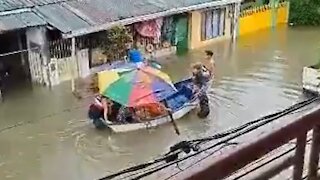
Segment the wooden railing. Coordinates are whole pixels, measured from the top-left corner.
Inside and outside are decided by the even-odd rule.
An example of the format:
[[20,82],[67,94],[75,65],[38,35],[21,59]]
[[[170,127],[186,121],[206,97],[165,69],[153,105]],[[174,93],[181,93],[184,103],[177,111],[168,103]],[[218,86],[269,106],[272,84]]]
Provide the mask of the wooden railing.
[[[292,166],[293,166],[293,175],[288,174],[288,178],[296,180],[302,180],[305,165],[308,173],[306,179],[312,180],[320,178],[317,175],[319,159],[320,145],[320,108],[311,112],[281,128],[243,147],[236,151],[229,154],[223,158],[216,161],[207,167],[190,176],[185,179],[194,180],[212,180],[223,179],[231,175],[235,172],[252,163],[266,155],[270,154],[270,152],[289,143],[289,142],[296,139],[296,146],[288,151],[295,151],[292,155],[282,158],[280,162],[274,163],[274,161],[269,161],[270,167],[262,173],[260,173],[252,179],[269,179]],[[308,155],[306,150],[307,138],[307,134],[312,131],[311,148],[308,161],[305,161],[305,155]],[[309,162],[306,165],[305,162]]]

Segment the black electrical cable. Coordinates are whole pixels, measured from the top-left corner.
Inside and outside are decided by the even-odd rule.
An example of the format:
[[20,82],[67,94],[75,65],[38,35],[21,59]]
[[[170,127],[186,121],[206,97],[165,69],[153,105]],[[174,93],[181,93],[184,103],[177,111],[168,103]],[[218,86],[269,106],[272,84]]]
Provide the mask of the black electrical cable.
[[244,129],[249,126],[268,119],[276,117],[281,117],[285,115],[289,114],[301,108],[318,100],[320,100],[320,97],[317,96],[293,105],[286,109],[279,112],[274,113],[263,117],[253,121],[251,121],[238,127],[230,129],[225,132],[216,134],[212,136],[205,138],[195,139],[190,141],[190,142],[209,141],[222,138],[239,131],[240,130]]
[[120,175],[135,171],[146,168],[157,163],[167,161],[167,160],[172,158],[173,159],[177,158],[175,156],[177,155],[173,154],[169,155],[171,156],[166,156],[152,161],[128,168],[118,172],[102,178],[98,180],[103,180],[112,179]]
[[[277,116],[281,116],[280,117],[294,110],[293,107],[300,108],[300,106],[303,106],[311,103],[317,100],[318,100],[319,97],[315,97],[297,104],[288,108],[285,110],[283,110],[288,112],[283,113],[283,111],[278,113],[275,113],[259,119],[260,121],[263,120],[264,120],[273,116],[276,115],[276,117],[272,118],[272,119],[262,123],[257,126],[255,126],[244,132],[245,133],[249,132],[267,123],[271,122],[271,121],[280,118]],[[169,158],[165,157],[154,161],[136,166],[125,170],[110,176],[108,176],[104,179],[111,179],[122,174],[123,174],[134,171],[140,170],[157,163],[165,160]],[[182,147],[183,144],[187,144],[190,148],[190,143],[188,143],[185,141],[178,143],[180,146],[174,145],[173,147],[177,146],[176,147],[176,148],[171,149],[171,151],[174,151]],[[212,136],[210,140],[215,139],[217,139],[218,135],[221,139],[223,133],[221,133],[214,137]],[[209,139],[205,138],[207,139],[203,139],[204,141],[208,141]],[[177,157],[178,154],[174,154],[174,157]],[[174,159],[172,155],[168,157],[170,157]],[[254,121],[252,122],[258,122],[258,120]],[[251,124],[250,121],[249,123],[245,123],[247,124]],[[237,135],[235,138],[238,137]],[[238,129],[240,128],[235,128]],[[230,134],[225,134],[228,135]]]
[[189,168],[190,168],[196,164],[202,161],[211,156],[217,152],[221,151],[224,148],[228,146],[235,145],[239,144],[237,143],[227,143],[225,144],[216,150],[208,154],[204,157],[199,160],[198,160],[194,163],[188,166],[182,170],[178,172],[171,175],[164,180],[166,180],[170,179],[180,173],[184,171]]
[[[189,158],[199,154],[209,149],[211,149],[217,146],[225,143],[244,134],[252,131],[262,126],[288,114],[294,111],[314,102],[320,99],[320,97],[318,96],[301,102],[294,105],[282,111],[268,115],[257,120],[249,122],[236,128],[230,129],[225,132],[221,133],[205,138],[197,139],[189,141],[183,141],[172,146],[170,149],[169,153],[166,154],[165,157],[160,158],[147,163],[142,164],[126,169],[114,174],[105,177],[100,179],[101,180],[111,179],[120,175],[127,173],[144,169],[150,166],[164,161],[172,165],[172,163],[169,163],[174,161],[178,159],[179,153],[184,152],[188,153],[192,150],[197,152],[193,154],[181,159],[181,160],[185,160],[185,158]],[[245,130],[244,131],[233,136],[223,141],[219,142],[214,145],[199,151],[197,146],[192,143],[198,142],[198,144],[207,142],[223,138],[241,131],[241,130]],[[249,126],[257,123],[260,122],[259,124],[249,128]],[[159,168],[152,171],[153,172],[159,171]],[[168,167],[167,165],[163,167]]]
[[[248,128],[246,131],[239,133],[235,134],[235,135],[228,138],[222,141],[218,142],[213,145],[199,151],[193,154],[177,160],[162,167],[149,172],[147,172],[133,179],[136,180],[137,180],[150,175],[161,170],[170,166],[178,162],[180,162],[195,156],[203,152],[218,146],[229,142],[230,141],[242,135],[252,131],[263,125],[268,123],[274,120],[279,118],[280,117],[276,117],[269,120],[253,127]],[[302,107],[311,103],[319,99],[319,97],[315,97],[305,101],[306,102],[307,102],[306,104],[302,103],[299,103]]]

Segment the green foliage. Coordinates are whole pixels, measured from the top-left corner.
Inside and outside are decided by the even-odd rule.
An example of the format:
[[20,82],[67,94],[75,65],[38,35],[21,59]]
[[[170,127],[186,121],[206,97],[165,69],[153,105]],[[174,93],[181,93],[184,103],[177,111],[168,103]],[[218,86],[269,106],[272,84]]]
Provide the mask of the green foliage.
[[291,0],[290,3],[290,7],[289,22],[298,25],[307,25],[316,26],[320,25],[320,0]]
[[124,26],[117,26],[108,30],[104,33],[102,34],[100,38],[101,38],[103,43],[99,46],[102,48],[104,54],[107,56],[108,60],[118,60],[124,56],[126,55],[127,44],[131,42],[132,41],[132,37]]
[[250,9],[256,7],[260,7],[260,6],[269,4],[269,0],[244,0],[242,3],[241,7],[241,11]]

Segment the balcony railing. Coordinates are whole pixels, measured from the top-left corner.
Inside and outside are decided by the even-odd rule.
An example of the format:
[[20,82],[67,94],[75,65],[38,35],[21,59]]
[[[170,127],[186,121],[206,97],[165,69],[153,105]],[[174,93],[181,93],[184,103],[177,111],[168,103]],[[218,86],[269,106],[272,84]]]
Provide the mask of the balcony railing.
[[[292,175],[288,174],[288,178],[296,180],[309,179],[309,180],[318,179],[319,177],[317,173],[319,161],[320,143],[320,106],[319,108],[295,120],[281,128],[272,132],[261,138],[231,153],[216,161],[204,169],[198,171],[185,179],[194,180],[213,180],[226,178],[250,164],[269,154],[273,151],[287,144],[293,140],[297,140],[295,147],[288,149],[272,159],[265,163],[260,165],[254,169],[242,175],[242,177],[254,172],[265,164],[269,164],[268,168],[261,173],[259,173],[252,179],[269,179],[277,175],[292,166],[293,166],[293,170]],[[311,140],[310,154],[307,154],[306,147],[307,142]],[[307,136],[308,132],[312,133],[312,139],[307,140]],[[280,157],[294,151],[294,152],[279,161]],[[307,176],[303,177],[304,167],[307,169]],[[309,155],[309,160],[305,161],[305,156]],[[234,179],[240,179],[239,177]]]

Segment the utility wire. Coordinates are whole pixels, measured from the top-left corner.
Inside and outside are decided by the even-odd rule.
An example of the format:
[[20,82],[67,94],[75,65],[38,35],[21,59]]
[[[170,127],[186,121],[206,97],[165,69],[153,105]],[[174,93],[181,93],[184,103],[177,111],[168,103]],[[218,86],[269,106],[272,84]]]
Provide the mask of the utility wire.
[[[193,154],[185,157],[177,161],[180,162],[195,156],[203,152],[218,146],[229,142],[230,141],[236,138],[254,130],[261,126],[271,122],[272,121],[278,119],[281,114],[279,114],[279,116],[274,117],[269,120],[268,120],[257,125],[249,128],[243,132],[239,133],[236,134],[222,141],[218,142],[213,145],[208,147]],[[296,104],[300,106],[295,107],[298,109],[311,103],[319,99],[320,99],[319,97],[315,97],[313,98],[312,98],[303,102]],[[148,172],[137,177],[136,179],[140,179],[144,177],[148,176],[154,173],[163,169],[165,168],[159,168],[159,169]],[[292,111],[290,108],[290,111],[286,113],[288,113],[292,112],[293,108]],[[171,163],[170,163],[171,165],[168,165],[170,166],[173,164]],[[168,166],[164,166],[167,167],[169,167]],[[176,163],[175,161],[174,163]],[[283,114],[282,115],[283,117]]]
[[[216,134],[212,136],[204,138],[191,140],[192,141],[183,141],[176,144],[170,147],[170,151],[161,158],[126,169],[100,179],[101,180],[112,179],[116,177],[127,173],[136,171],[144,169],[148,167],[164,161],[168,163],[162,167],[156,168],[149,172],[147,172],[135,178],[136,179],[140,179],[144,177],[152,174],[176,163],[183,161],[199,154],[203,152],[216,147],[227,143],[232,140],[236,138],[252,131],[264,125],[282,117],[295,111],[320,99],[320,97],[318,96],[301,102],[294,105],[284,110],[258,119],[247,123],[236,128],[230,129],[225,132]],[[204,149],[199,150],[199,146],[200,144],[209,142],[213,140],[221,139],[230,135],[230,137]],[[178,159],[180,153],[184,152],[186,153],[190,153],[192,149],[195,153],[180,159]],[[251,127],[251,125],[255,125]]]
[[192,167],[196,164],[197,164],[211,156],[217,152],[221,151],[224,148],[228,146],[235,145],[239,144],[237,143],[227,143],[225,144],[216,150],[208,154],[202,158],[198,160],[192,164],[188,166],[182,170],[178,172],[171,175],[164,180],[168,180],[180,173]]

